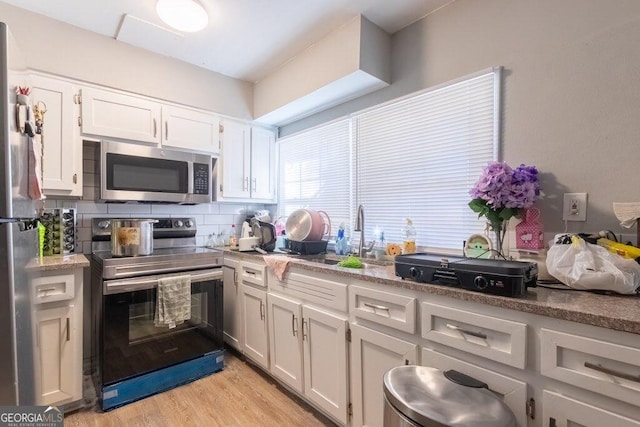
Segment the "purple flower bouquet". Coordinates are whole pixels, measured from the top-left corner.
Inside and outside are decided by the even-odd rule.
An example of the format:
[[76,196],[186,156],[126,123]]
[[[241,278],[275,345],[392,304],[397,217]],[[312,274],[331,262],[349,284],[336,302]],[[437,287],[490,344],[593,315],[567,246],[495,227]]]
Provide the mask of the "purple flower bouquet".
[[526,166],[522,164],[514,169],[504,162],[490,162],[469,193],[474,198],[469,203],[469,207],[481,217],[485,217],[497,235],[498,250],[500,253],[505,231],[504,223],[513,217],[521,217],[526,209],[532,206],[540,194],[537,169],[533,166]]

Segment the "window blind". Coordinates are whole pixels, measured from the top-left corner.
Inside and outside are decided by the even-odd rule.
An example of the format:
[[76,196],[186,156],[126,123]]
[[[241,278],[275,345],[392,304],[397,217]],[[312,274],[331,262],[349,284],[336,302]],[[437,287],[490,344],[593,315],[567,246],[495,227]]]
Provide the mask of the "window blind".
[[339,224],[343,221],[347,227],[351,222],[350,213],[352,209],[351,203],[350,140],[350,120],[344,119],[282,139],[278,141],[280,166],[279,172],[278,215],[287,216],[297,209],[306,208],[325,211],[332,220],[332,235],[336,235]]
[[467,205],[471,199],[469,191],[488,162],[496,159],[498,137],[499,71],[484,74],[377,107],[352,116],[352,137],[354,141],[353,175],[356,206],[362,203],[365,213],[365,238],[371,241],[376,231],[384,231],[385,241],[400,242],[405,219],[410,217],[417,232],[417,245],[429,248],[461,249],[464,241],[470,234],[482,232],[484,225]]

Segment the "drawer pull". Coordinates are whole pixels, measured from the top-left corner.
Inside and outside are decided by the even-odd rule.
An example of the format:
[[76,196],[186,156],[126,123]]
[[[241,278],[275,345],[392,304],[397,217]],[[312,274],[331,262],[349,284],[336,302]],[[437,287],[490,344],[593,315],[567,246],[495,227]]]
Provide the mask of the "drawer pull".
[[70,320],[68,316],[66,319],[66,341],[69,341],[70,339]]
[[40,289],[37,291],[45,293],[48,292],[55,291],[58,289],[56,288],[43,288],[45,289]]
[[636,376],[622,372],[612,369],[604,367],[598,364],[594,364],[589,362],[584,362],[584,367],[601,372],[606,374],[625,379],[631,381],[640,383],[640,376]]
[[363,303],[364,306],[369,307],[375,310],[381,310],[389,312],[390,310],[388,307],[370,303],[365,303],[367,302]]
[[260,303],[260,319],[263,320],[264,320],[265,316],[264,315],[264,306],[261,300]]
[[487,339],[487,335],[484,334],[480,332],[468,331],[470,330],[463,329],[455,325],[450,324],[446,324],[446,327],[450,329],[455,330],[465,335],[468,335],[477,337],[483,339]]

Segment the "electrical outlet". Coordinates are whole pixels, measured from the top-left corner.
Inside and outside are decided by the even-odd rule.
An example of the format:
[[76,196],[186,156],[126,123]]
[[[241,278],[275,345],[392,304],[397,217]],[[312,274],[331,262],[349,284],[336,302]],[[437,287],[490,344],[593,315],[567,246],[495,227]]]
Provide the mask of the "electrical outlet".
[[587,203],[587,193],[564,193],[563,204],[563,220],[568,221],[586,221]]

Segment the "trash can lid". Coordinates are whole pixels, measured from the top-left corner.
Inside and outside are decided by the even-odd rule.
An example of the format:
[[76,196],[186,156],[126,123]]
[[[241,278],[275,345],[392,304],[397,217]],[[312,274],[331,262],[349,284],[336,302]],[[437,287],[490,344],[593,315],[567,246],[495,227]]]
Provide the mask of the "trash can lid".
[[[383,379],[385,396],[394,407],[408,418],[421,425],[429,426],[437,423],[452,427],[509,427],[516,426],[515,416],[502,400],[492,392],[486,388],[486,384],[480,382],[455,371],[446,371],[447,376],[440,370],[428,367],[407,365],[393,368],[386,372]],[[464,383],[466,381],[470,385],[461,385],[448,378]]]

